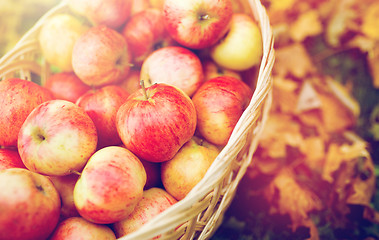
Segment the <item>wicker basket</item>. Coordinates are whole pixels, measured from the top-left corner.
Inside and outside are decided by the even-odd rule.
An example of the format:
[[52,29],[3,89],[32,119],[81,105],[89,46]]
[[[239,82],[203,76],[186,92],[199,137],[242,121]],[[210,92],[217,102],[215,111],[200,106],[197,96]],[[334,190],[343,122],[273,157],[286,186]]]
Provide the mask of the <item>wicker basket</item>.
[[[139,240],[144,239],[150,239],[160,235],[160,239],[209,239],[216,230],[222,221],[224,214],[234,197],[239,183],[253,159],[253,155],[255,151],[271,105],[272,91],[272,81],[271,72],[274,62],[273,36],[269,20],[265,9],[259,0],[248,0],[253,16],[258,22],[261,30],[263,42],[263,55],[258,74],[254,93],[250,103],[239,120],[227,144],[220,153],[200,183],[183,199],[147,223],[137,231],[121,238],[122,240],[133,239]],[[49,65],[43,60],[38,41],[38,34],[41,26],[48,17],[58,13],[70,12],[66,2],[62,1],[61,3],[46,13],[21,39],[14,48],[0,59],[0,80],[12,77],[18,77],[44,83],[51,73]]]

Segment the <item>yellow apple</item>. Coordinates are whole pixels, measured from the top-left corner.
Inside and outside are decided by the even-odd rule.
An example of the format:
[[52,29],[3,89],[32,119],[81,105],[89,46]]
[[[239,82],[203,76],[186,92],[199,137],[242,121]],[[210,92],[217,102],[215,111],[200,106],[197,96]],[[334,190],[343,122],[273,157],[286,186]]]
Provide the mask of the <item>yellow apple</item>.
[[219,149],[215,145],[195,136],[187,142],[171,160],[162,163],[161,168],[161,177],[165,190],[178,200],[183,199],[195,186],[203,177],[219,153]]
[[49,63],[57,67],[62,71],[68,72],[73,70],[72,65],[72,53],[73,47],[76,41],[84,32],[88,30],[89,26],[82,21],[72,15],[68,14],[57,14],[46,20],[42,27],[38,38],[41,49],[43,55]]
[[259,64],[261,60],[263,50],[262,49],[262,38],[260,30],[257,24],[250,15],[240,13],[235,13],[232,17],[229,31],[221,41],[213,46],[210,53],[211,56],[214,61],[221,66],[226,68],[238,71],[243,71]]

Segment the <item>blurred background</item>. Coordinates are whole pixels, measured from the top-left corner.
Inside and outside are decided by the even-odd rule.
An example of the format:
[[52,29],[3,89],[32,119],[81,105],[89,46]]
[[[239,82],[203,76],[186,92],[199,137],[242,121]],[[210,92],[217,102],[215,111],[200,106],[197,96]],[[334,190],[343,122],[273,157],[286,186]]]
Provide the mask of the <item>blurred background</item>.
[[[379,173],[379,3],[375,0],[263,0],[272,24],[275,37],[276,61],[273,72],[274,83],[273,90],[274,100],[270,117],[252,163],[241,183],[233,202],[226,213],[223,223],[214,235],[214,239],[379,239],[379,194],[377,181]],[[10,50],[27,30],[46,12],[60,0],[0,0],[0,57]]]

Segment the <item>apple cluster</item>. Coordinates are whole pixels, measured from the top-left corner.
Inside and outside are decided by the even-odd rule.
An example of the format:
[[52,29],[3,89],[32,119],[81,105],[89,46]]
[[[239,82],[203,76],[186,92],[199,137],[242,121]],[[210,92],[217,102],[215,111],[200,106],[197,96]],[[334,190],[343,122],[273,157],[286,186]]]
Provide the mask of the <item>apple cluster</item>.
[[243,0],[68,0],[68,11],[50,16],[41,27],[38,38],[43,58],[56,70],[41,84],[18,78],[3,79],[0,83],[0,102],[2,109],[0,121],[0,239],[80,239],[115,239],[137,230],[150,219],[184,198],[201,180],[228,141],[235,126],[252,99],[254,82],[262,55],[262,40],[259,28]]

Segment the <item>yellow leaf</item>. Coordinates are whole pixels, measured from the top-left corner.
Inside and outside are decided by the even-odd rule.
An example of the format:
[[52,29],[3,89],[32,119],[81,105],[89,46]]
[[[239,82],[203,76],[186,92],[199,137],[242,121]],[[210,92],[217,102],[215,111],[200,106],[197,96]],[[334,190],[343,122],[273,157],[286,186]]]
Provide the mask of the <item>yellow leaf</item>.
[[311,36],[315,36],[319,34],[323,31],[323,27],[317,10],[311,10],[301,14],[295,22],[291,24],[290,32],[289,33],[294,41],[300,42],[304,40],[306,38]]
[[374,39],[379,40],[379,29],[378,31],[379,23],[379,3],[377,2],[372,4],[367,8],[367,9],[364,15],[363,14],[362,32],[369,37]]

